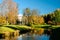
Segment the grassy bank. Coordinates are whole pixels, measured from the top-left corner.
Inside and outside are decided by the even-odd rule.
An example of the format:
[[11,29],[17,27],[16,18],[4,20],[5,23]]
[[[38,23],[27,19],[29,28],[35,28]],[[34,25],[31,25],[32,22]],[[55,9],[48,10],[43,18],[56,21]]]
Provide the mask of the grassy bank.
[[0,33],[3,33],[7,31],[10,32],[14,32],[16,30],[6,27],[0,27]]
[[13,32],[17,30],[20,30],[21,34],[23,31],[26,31],[30,29],[31,29],[31,28],[27,26],[24,26],[20,25],[22,26],[18,25],[4,25],[0,26],[0,33],[7,32],[5,31],[12,32]]
[[55,28],[59,28],[60,26],[60,25],[34,25],[31,27],[36,28],[48,28],[46,29],[50,28],[55,29]]
[[2,33],[6,31],[11,32],[13,32],[17,30],[20,30],[21,33],[30,31],[31,28],[35,29],[39,29],[38,30],[42,28],[47,29],[53,29],[60,28],[60,25],[34,25],[30,27],[25,25],[3,25],[1,26],[0,27],[0,33]]

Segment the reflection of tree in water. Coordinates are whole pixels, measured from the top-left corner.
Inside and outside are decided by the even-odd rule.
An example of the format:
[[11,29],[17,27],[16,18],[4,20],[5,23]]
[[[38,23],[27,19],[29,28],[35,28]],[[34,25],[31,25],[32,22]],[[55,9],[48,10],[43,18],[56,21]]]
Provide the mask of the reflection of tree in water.
[[[37,31],[37,33],[31,32],[25,33],[27,34],[23,34],[17,39],[20,40],[46,40],[44,39],[49,40],[50,35],[45,34],[41,34],[40,36],[39,32],[41,31]],[[36,31],[35,29],[34,31]]]
[[12,37],[13,36],[9,37],[6,37],[2,39],[0,39],[1,40],[17,40],[18,36]]

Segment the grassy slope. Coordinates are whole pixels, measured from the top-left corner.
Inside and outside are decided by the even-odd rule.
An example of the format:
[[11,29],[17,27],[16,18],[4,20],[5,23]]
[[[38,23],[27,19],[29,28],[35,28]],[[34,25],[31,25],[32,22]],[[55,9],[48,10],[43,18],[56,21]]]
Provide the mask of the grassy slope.
[[[0,33],[7,31],[12,32],[16,30],[26,30],[31,29],[31,27],[23,25],[2,25],[4,26],[0,26]],[[53,26],[49,25],[33,25],[32,29],[33,28],[39,29],[42,28],[50,28],[54,29],[60,27],[60,25],[51,25]]]
[[24,30],[27,30],[31,28],[27,26],[25,26],[21,25],[23,26],[17,25],[2,25],[4,26],[0,26],[0,33],[2,33],[6,31],[10,32],[14,32],[16,30],[22,30],[20,31]]
[[60,28],[60,25],[33,25],[33,28],[39,28],[37,29],[42,28],[48,28],[46,29],[50,28],[53,29]]
[[6,32],[6,31],[10,32],[14,32],[16,30],[6,27],[0,27],[0,33]]

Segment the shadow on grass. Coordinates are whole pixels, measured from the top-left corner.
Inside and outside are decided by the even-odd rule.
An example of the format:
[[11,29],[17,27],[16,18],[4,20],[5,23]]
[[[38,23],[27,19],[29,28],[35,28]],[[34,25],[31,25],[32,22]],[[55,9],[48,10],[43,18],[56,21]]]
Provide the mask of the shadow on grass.
[[21,34],[26,33],[31,31],[31,29],[23,28],[18,27],[18,28],[11,26],[4,26],[15,30],[19,30],[20,32],[19,33]]

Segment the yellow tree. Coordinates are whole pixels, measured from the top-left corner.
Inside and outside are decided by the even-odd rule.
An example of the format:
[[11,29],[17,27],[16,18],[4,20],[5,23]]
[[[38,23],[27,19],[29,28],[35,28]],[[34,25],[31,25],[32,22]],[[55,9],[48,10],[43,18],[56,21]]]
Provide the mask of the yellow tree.
[[43,24],[44,22],[44,18],[41,16],[39,14],[37,10],[32,10],[31,18],[30,19],[32,24]]
[[7,15],[7,19],[10,24],[16,24],[17,17],[18,13],[17,5],[14,1],[13,3],[12,0],[11,0],[7,2],[9,4],[7,5],[8,7],[9,12],[5,15]]
[[[11,0],[3,0],[2,4],[0,6],[1,10],[0,8],[0,15],[2,15],[0,18],[0,20],[2,20],[1,22],[4,20],[8,21],[10,24],[16,24],[17,16],[18,13],[17,4]],[[3,19],[1,19],[1,18],[2,18]]]
[[38,11],[36,10],[32,10],[31,19],[31,23],[33,24],[37,24],[38,22],[38,18],[37,20],[38,16]]
[[38,24],[44,24],[44,18],[42,16],[38,16]]
[[6,24],[6,17],[4,16],[0,16],[0,24],[3,24],[1,25]]

